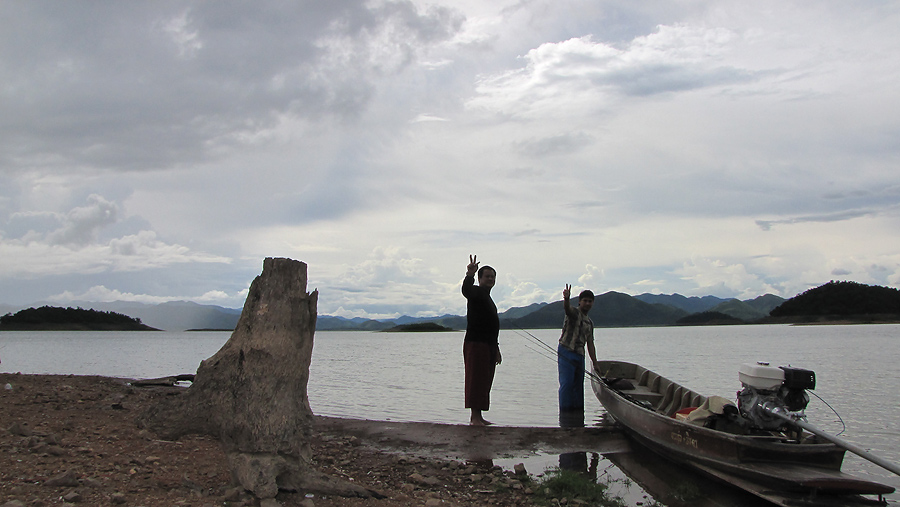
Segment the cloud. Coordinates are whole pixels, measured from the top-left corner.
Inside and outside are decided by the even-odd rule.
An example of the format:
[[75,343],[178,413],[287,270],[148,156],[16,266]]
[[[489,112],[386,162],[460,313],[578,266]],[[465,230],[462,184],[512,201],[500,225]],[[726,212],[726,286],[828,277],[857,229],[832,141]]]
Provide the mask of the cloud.
[[838,212],[816,215],[811,215],[807,216],[786,218],[775,220],[756,220],[756,224],[764,231],[769,231],[774,225],[788,225],[806,223],[821,223],[845,221],[876,214],[876,212],[871,210],[847,210]]
[[604,273],[602,269],[590,264],[585,266],[585,273],[578,278],[579,284],[584,288],[588,288],[591,286],[596,286],[600,284],[604,278]]
[[48,301],[62,304],[81,301],[96,302],[134,302],[154,305],[174,301],[183,301],[188,300],[205,304],[214,304],[232,301],[236,295],[230,295],[222,291],[212,291],[196,296],[156,296],[145,294],[136,294],[117,290],[98,285],[78,294],[67,291],[47,297]]
[[593,138],[590,134],[583,132],[561,134],[541,139],[528,140],[516,143],[516,147],[521,154],[527,157],[534,157],[538,158],[550,156],[557,154],[570,154],[577,151],[593,142]]
[[103,4],[0,2],[0,22],[6,42],[0,49],[0,300],[35,300],[102,287],[123,297],[230,298],[234,305],[267,256],[287,256],[308,262],[322,312],[367,316],[464,312],[459,285],[468,254],[475,252],[499,269],[495,299],[501,308],[558,296],[564,283],[580,283],[600,294],[607,290],[753,297],[769,291],[788,297],[846,270],[861,282],[899,283],[900,194],[897,97],[900,7],[889,4],[855,5],[783,2],[674,4],[575,0],[511,2],[266,2],[258,4],[189,1]]
[[638,97],[732,84],[743,84],[757,79],[757,71],[733,66],[724,58],[737,35],[726,29],[678,25],[674,26],[660,25],[655,33],[634,39],[625,49],[619,49],[610,44],[596,41],[589,35],[558,42],[546,43],[528,52],[523,58],[526,66],[482,79],[477,89],[480,95],[469,102],[469,107],[489,110],[497,113],[525,117],[567,115],[579,110],[594,111],[611,107],[616,98],[632,96]]
[[499,311],[503,311],[510,308],[517,307],[522,307],[537,303],[553,301],[555,294],[551,291],[545,290],[536,283],[529,281],[521,280],[514,276],[506,276],[503,281],[504,287],[497,287],[496,294],[492,294],[497,302]]
[[1,53],[7,98],[0,122],[0,171],[27,168],[66,170],[100,168],[118,171],[181,168],[217,158],[276,125],[283,114],[312,120],[356,118],[370,104],[379,79],[401,71],[432,45],[445,41],[458,31],[463,18],[450,9],[436,6],[420,12],[412,2],[331,3],[299,4],[267,2],[252,6],[190,2],[183,4],[124,4],[115,9],[67,6],[46,10],[43,4],[4,5],[4,18],[38,20],[35,24],[7,23],[4,29],[12,40],[42,40],[40,45],[19,45]]
[[426,114],[420,114],[411,120],[411,123],[432,122],[442,122],[451,121],[447,119]]
[[[373,318],[396,317],[402,315],[413,315],[432,316],[448,308],[458,307],[461,299],[457,283],[453,285],[437,283],[435,269],[421,259],[414,257],[399,246],[375,247],[364,261],[354,265],[347,266],[339,273],[328,279],[328,287],[320,289],[319,306],[323,314],[334,314],[341,311],[349,312],[354,316]],[[367,310],[351,310],[355,306]]]
[[778,292],[756,274],[749,271],[743,263],[730,263],[724,260],[701,258],[695,257],[674,272],[682,278],[689,281],[695,286],[695,293],[703,295],[716,295],[720,297],[729,297],[732,293],[743,299],[750,298],[767,293],[773,293]]
[[178,264],[201,263],[231,263],[231,258],[194,251],[187,247],[159,240],[155,231],[143,230],[105,240],[99,240],[102,231],[122,221],[120,205],[93,193],[87,198],[86,206],[77,206],[66,212],[17,212],[12,215],[7,226],[15,232],[10,235],[0,231],[0,277],[30,277],[79,273],[95,273],[150,270]]
[[100,229],[105,226],[115,223],[118,219],[119,210],[117,205],[96,194],[92,194],[88,198],[87,206],[74,208],[61,218],[61,227],[48,235],[47,239],[50,244],[57,245],[65,245],[84,246],[96,240]]

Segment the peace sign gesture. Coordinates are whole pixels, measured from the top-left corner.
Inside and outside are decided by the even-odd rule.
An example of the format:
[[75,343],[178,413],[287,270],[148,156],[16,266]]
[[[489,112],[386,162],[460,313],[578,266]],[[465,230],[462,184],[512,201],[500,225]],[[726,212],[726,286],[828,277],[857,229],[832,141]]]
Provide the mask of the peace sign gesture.
[[563,293],[564,300],[568,300],[570,299],[571,291],[571,286],[568,284],[566,284]]
[[473,276],[477,272],[478,268],[477,255],[471,255],[470,253],[469,259],[470,257],[470,262],[467,267],[467,276]]

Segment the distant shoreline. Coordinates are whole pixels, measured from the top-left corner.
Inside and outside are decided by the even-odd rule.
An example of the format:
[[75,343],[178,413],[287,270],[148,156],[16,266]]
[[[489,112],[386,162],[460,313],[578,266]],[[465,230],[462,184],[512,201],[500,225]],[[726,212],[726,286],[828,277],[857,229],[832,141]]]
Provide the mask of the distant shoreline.
[[418,323],[399,325],[380,331],[383,332],[438,332],[455,331],[454,329],[431,322],[425,322],[423,323]]
[[61,324],[37,323],[32,325],[6,325],[0,328],[0,333],[7,331],[26,332],[57,331],[97,332],[118,331],[138,331],[142,332],[147,331],[151,332],[153,331],[160,332],[163,330],[144,325],[137,327],[111,326],[93,325]]

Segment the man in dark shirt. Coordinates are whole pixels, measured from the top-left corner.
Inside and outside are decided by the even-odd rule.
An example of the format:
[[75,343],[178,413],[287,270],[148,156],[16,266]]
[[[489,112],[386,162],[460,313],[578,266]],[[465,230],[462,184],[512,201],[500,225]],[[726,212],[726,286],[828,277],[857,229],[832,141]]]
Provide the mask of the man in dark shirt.
[[[477,256],[470,255],[470,262],[467,267],[467,272],[462,284],[462,294],[467,298],[467,325],[463,350],[465,369],[465,407],[471,409],[470,425],[483,426],[493,424],[483,419],[482,412],[489,410],[491,388],[496,367],[502,360],[498,344],[499,328],[499,318],[496,307],[489,293],[496,280],[496,271],[489,266],[478,267]],[[478,276],[478,285],[473,284],[476,272]]]

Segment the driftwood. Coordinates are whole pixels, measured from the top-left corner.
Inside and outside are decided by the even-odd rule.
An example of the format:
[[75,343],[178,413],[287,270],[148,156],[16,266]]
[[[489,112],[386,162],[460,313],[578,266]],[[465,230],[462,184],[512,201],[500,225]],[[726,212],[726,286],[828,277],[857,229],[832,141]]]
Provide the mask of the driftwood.
[[187,434],[208,434],[220,440],[236,481],[261,499],[274,498],[279,490],[295,491],[348,496],[380,496],[374,492],[349,482],[332,478],[315,470],[311,463],[310,435],[312,431],[313,415],[308,403],[307,388],[316,319],[317,291],[306,293],[307,277],[306,264],[288,259],[265,258],[262,272],[252,283],[241,316],[231,337],[217,353],[200,364],[192,385],[179,395],[168,397],[139,418],[139,423],[165,439],[173,440]]
[[181,374],[179,375],[169,376],[150,379],[137,379],[130,382],[131,386],[140,387],[165,386],[173,386],[179,382],[193,382],[195,378],[195,374]]

